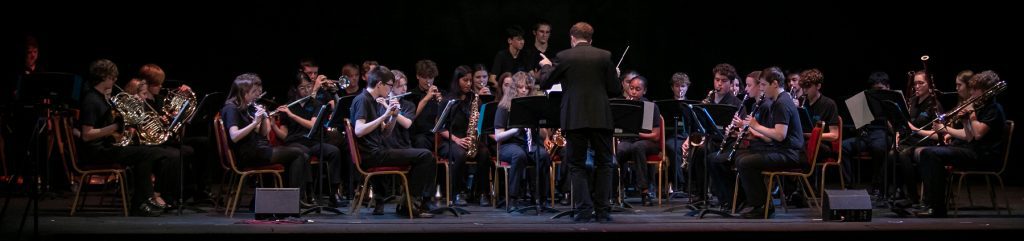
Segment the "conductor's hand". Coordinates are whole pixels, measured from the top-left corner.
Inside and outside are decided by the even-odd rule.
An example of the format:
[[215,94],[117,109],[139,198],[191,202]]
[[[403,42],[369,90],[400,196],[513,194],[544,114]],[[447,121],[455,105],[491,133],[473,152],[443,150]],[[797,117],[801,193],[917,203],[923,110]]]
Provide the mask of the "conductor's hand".
[[540,55],[542,58],[543,59],[539,62],[540,66],[544,67],[542,66],[552,65],[552,61],[542,53]]

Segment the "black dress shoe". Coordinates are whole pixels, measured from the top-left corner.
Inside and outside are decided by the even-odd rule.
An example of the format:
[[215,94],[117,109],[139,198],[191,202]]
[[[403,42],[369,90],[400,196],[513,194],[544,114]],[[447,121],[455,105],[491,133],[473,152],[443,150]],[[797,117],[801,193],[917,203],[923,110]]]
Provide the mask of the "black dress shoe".
[[[760,219],[765,218],[765,207],[759,207],[747,212],[742,214],[742,217],[746,219]],[[775,211],[774,207],[770,206],[768,208],[768,214],[767,218],[769,219],[774,217],[774,211]]]
[[574,215],[573,220],[575,222],[579,223],[588,222],[595,217],[592,211],[583,211]]
[[651,201],[656,198],[652,193],[642,193],[642,205],[645,206],[653,206],[655,202]]
[[384,201],[379,199],[375,199],[374,202],[374,209],[372,213],[372,215],[383,215],[384,213]]
[[595,216],[595,220],[600,223],[611,222],[613,222],[613,218],[611,217],[610,212],[605,211],[603,212],[597,212]]

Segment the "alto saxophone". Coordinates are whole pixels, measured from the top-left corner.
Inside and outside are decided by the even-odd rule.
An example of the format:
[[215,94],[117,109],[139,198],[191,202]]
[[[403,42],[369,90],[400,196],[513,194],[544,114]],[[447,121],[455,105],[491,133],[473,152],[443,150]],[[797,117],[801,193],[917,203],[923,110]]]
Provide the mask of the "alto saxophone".
[[469,119],[469,123],[466,132],[466,137],[468,137],[470,142],[467,148],[466,157],[469,158],[474,158],[477,153],[477,128],[479,116],[479,95],[474,94],[474,98],[471,104],[471,111]]

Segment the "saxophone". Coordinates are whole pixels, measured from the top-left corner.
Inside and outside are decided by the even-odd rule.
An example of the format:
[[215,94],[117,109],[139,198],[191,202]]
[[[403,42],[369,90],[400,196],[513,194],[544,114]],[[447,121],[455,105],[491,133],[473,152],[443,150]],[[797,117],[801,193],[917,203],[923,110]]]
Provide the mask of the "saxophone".
[[705,99],[703,101],[702,99],[702,104],[708,104],[712,103],[713,97],[715,93],[715,89],[710,89]]
[[555,130],[555,132],[551,135],[549,140],[545,140],[545,148],[547,149],[549,156],[553,156],[559,152],[559,150],[565,146],[566,142],[562,133],[562,129],[560,128]]
[[469,147],[467,148],[466,157],[469,158],[474,158],[477,153],[477,127],[480,115],[479,110],[479,95],[474,94],[474,98],[471,104],[471,111],[469,119],[469,123],[466,131],[466,135],[470,140]]

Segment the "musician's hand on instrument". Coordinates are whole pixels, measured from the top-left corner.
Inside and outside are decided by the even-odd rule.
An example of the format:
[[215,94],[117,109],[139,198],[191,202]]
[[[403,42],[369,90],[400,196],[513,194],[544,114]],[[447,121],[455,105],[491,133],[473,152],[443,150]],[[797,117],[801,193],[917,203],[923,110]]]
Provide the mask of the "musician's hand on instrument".
[[390,105],[389,106],[387,114],[393,116],[398,114],[399,107],[401,107],[396,103],[394,103]]
[[552,65],[552,61],[542,53],[540,55],[542,58],[543,59],[539,62],[540,66],[544,67],[542,66]]
[[953,135],[944,135],[942,136],[943,140],[943,143],[947,145],[951,144],[954,139],[952,136]]
[[936,123],[938,122],[934,123],[932,129],[941,134],[947,133],[947,131],[945,129],[945,125],[940,123]]
[[461,140],[457,143],[464,149],[468,149],[471,144],[472,140],[472,139],[468,137],[464,137],[457,140]]
[[750,123],[748,124],[752,129],[754,126],[758,126],[760,125],[756,119],[751,116],[748,116],[746,120],[746,121]]
[[491,95],[490,89],[486,87],[482,87],[481,89],[480,87],[479,95]]
[[312,93],[317,93],[318,90],[322,87],[323,83],[327,82],[327,77],[324,75],[318,75],[315,79],[313,85]]
[[289,109],[286,105],[282,105],[277,108],[278,113],[291,114],[290,107]]

